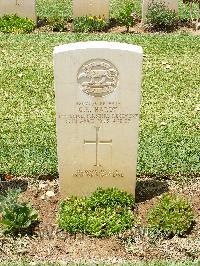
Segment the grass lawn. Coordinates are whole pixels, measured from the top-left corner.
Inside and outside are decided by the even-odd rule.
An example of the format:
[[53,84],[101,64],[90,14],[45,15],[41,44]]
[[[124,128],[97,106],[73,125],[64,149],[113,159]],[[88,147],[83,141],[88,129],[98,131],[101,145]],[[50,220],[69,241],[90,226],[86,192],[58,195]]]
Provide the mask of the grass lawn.
[[200,126],[200,95],[199,91],[200,77],[200,67],[199,63],[200,37],[184,34],[159,34],[155,35],[151,34],[138,35],[130,34],[82,34],[64,33],[56,34],[40,33],[27,35],[0,35],[0,69],[1,85],[0,92],[3,104],[0,105],[1,125],[0,174],[6,174],[35,176],[40,175],[57,175],[57,166],[56,143],[53,73],[52,57],[53,47],[60,44],[80,41],[95,40],[101,40],[125,42],[140,45],[144,48],[145,55],[144,59],[142,93],[140,136],[138,171],[138,176],[143,174],[172,175],[198,175],[200,171],[200,154],[199,150],[200,136],[199,132]]
[[[37,12],[38,16],[54,17],[56,16],[65,17],[67,18],[72,17],[72,0],[60,0],[56,1],[52,0],[37,0]],[[117,7],[125,0],[111,0],[110,3],[110,7],[111,17],[115,17],[117,11]],[[136,0],[135,3],[136,10],[138,13],[141,12],[141,4],[139,0]]]
[[[37,11],[37,15],[40,17],[64,17],[68,18],[72,17],[72,0],[38,0],[36,1]],[[179,0],[179,16],[182,20],[189,19],[190,17],[189,10],[189,6],[184,6],[182,0]],[[116,17],[117,12],[118,8],[125,0],[110,0],[110,16],[112,17]],[[140,0],[136,0],[134,1],[135,5],[135,12],[139,15],[137,16],[141,16],[142,5],[142,1]],[[198,11],[197,6],[198,5],[194,5],[194,16],[196,16]]]

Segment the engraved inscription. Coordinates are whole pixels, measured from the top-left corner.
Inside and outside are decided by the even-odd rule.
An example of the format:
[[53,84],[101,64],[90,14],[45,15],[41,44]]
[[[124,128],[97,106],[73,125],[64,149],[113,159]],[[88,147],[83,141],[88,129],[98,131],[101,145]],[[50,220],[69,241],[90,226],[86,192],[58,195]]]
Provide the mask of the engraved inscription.
[[124,176],[120,171],[116,170],[109,171],[102,169],[92,169],[80,170],[80,169],[76,171],[77,172],[73,174],[73,177],[79,178],[84,177],[99,177],[103,178],[106,177],[119,178],[123,178]]
[[77,79],[80,87],[83,92],[91,96],[98,97],[102,97],[110,94],[114,92],[114,91],[117,87],[119,78],[119,74],[118,71],[115,66],[111,63],[103,59],[95,59],[87,62],[79,69]]
[[102,113],[98,113],[96,114],[77,114],[61,115],[57,116],[61,119],[65,119],[66,124],[111,124],[128,124],[134,121],[134,119],[138,117],[138,114],[126,113],[114,114],[116,113],[106,113],[108,114]]
[[94,101],[96,102],[77,102],[76,105],[76,113],[68,114],[58,114],[58,118],[66,120],[66,124],[91,124],[95,125],[104,124],[128,124],[134,121],[134,119],[138,117],[139,115],[140,114],[128,113],[124,113],[120,112],[120,102],[110,101],[112,102],[98,101],[99,102]]
[[96,102],[96,101],[94,102],[78,102],[76,103],[77,107],[77,111],[82,114],[85,113],[109,113],[117,111],[117,110],[120,106],[120,104],[119,102],[109,101],[111,102],[100,101]]

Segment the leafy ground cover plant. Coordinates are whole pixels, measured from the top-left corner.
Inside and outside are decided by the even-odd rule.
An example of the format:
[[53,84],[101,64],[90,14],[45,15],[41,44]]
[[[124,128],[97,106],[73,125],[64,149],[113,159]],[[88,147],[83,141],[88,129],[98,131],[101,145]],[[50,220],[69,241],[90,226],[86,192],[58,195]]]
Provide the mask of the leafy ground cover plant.
[[[73,14],[72,13],[73,8],[72,7],[72,1],[70,0],[37,0],[36,3],[37,9],[37,13],[39,17],[53,17],[57,16],[62,17],[72,18]],[[189,5],[185,6],[182,0],[180,0],[179,3],[179,16],[181,20],[188,21],[190,20],[190,9]],[[125,0],[110,0],[110,17],[116,19],[117,19],[118,15],[118,10],[120,6]],[[134,0],[136,11],[137,14],[141,14],[142,2],[141,0]],[[198,13],[198,9],[197,5],[193,5],[193,10],[195,14],[195,15],[194,19]]]
[[47,18],[47,24],[51,27],[53,31],[60,32],[64,31],[65,30],[65,26],[66,22],[64,18],[60,17],[50,17],[52,18]]
[[80,17],[74,18],[73,23],[73,28],[74,32],[82,32],[84,33],[89,32],[100,31],[104,31],[108,25],[108,24],[104,18],[92,16],[84,16]]
[[168,237],[176,235],[184,235],[191,227],[194,221],[194,216],[191,204],[184,198],[174,195],[167,193],[162,196],[162,197],[155,207],[150,210],[148,214],[148,223],[150,228],[154,230],[158,233],[164,233],[164,235],[168,236]]
[[120,191],[116,188],[112,188],[105,190],[100,188],[89,197],[87,198],[79,198],[73,197],[60,203],[60,207],[58,221],[61,228],[71,233],[83,233],[98,237],[109,236],[116,234],[132,227],[134,220],[134,216],[132,210],[134,202],[134,198],[129,194],[125,192]]
[[153,3],[148,9],[145,22],[147,28],[151,31],[170,31],[175,29],[178,25],[178,17],[175,11],[169,9],[164,5],[165,4],[161,2],[159,3]]
[[132,27],[136,24],[137,16],[135,12],[135,5],[133,1],[131,0],[126,0],[126,1],[122,3],[121,7],[119,9],[117,17],[117,21],[118,21],[120,25],[126,26],[127,32],[129,32],[130,27]]
[[31,203],[27,202],[22,202],[19,200],[19,196],[21,191],[18,189],[14,190],[8,190],[8,191],[5,195],[1,195],[0,198],[0,228],[2,227],[3,231],[6,233],[15,233],[13,234],[19,233],[24,230],[28,228],[35,222],[38,220],[38,215],[36,210],[32,207]]
[[35,23],[31,19],[20,17],[16,15],[6,15],[1,18],[0,19],[0,31],[4,33],[28,33],[32,32],[35,28],[36,27]]

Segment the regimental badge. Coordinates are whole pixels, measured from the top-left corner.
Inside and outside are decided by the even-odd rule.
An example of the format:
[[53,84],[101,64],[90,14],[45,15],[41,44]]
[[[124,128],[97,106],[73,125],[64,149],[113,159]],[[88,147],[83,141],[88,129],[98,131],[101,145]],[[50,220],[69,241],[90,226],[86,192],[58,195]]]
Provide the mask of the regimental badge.
[[78,74],[77,79],[81,90],[85,93],[91,96],[96,97],[102,97],[110,94],[113,93],[116,88],[117,88],[119,79],[119,75],[118,71],[114,65],[106,60],[102,59],[96,59],[88,61],[86,63],[82,65],[78,72]]

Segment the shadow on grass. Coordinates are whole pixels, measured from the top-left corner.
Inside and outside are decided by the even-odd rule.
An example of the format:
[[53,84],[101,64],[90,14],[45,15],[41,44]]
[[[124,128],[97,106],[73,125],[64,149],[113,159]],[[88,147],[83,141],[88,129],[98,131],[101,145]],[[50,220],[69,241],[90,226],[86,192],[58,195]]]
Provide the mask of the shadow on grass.
[[156,180],[151,178],[148,179],[143,180],[139,179],[137,182],[136,187],[136,203],[145,202],[143,201],[149,200],[164,193],[169,191],[168,187],[168,183],[165,181]]

